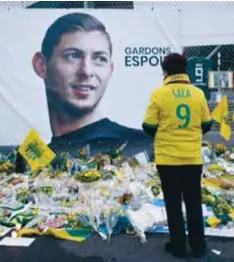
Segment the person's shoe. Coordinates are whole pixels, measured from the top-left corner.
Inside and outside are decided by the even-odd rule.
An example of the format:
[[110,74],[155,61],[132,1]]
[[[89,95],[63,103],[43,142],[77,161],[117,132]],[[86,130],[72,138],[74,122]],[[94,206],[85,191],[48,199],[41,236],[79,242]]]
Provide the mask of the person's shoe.
[[208,250],[207,251],[207,246],[205,241],[202,245],[200,241],[199,247],[197,244],[197,246],[193,246],[193,247],[190,245],[191,250],[192,254],[193,257],[197,258],[201,258],[206,255]]
[[206,249],[198,250],[193,250],[192,252],[192,256],[196,258],[200,258],[204,257],[207,253],[207,249],[205,248]]
[[171,242],[169,242],[165,244],[165,250],[169,253],[176,257],[181,258],[185,258],[187,257],[186,250],[184,249],[180,249],[177,247],[173,246]]

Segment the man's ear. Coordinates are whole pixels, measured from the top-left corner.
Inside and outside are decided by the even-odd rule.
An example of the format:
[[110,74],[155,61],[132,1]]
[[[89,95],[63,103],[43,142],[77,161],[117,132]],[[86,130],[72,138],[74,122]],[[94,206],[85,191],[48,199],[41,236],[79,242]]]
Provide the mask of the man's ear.
[[44,79],[46,78],[47,74],[47,68],[46,59],[44,55],[40,52],[36,52],[34,56],[33,55],[32,64],[33,68],[36,74],[40,77]]
[[111,66],[111,71],[113,74],[114,68],[114,63],[112,61]]

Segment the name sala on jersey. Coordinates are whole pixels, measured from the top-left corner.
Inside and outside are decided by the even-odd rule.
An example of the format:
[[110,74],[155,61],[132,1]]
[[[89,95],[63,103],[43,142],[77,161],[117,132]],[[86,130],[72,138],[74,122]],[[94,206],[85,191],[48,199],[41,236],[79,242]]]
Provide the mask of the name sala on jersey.
[[189,89],[185,88],[177,88],[179,89],[172,90],[172,94],[176,97],[174,98],[187,98],[191,97],[191,95]]

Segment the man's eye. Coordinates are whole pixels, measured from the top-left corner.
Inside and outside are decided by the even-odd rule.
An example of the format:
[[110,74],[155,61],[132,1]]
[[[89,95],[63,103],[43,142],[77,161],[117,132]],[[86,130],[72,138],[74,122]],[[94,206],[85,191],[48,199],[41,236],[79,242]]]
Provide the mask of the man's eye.
[[98,57],[94,57],[94,59],[95,61],[100,63],[104,63],[108,62],[108,61],[107,57],[103,56],[96,56]]
[[65,54],[65,58],[68,60],[75,60],[80,58],[80,55],[78,53],[74,52],[73,53],[69,53]]

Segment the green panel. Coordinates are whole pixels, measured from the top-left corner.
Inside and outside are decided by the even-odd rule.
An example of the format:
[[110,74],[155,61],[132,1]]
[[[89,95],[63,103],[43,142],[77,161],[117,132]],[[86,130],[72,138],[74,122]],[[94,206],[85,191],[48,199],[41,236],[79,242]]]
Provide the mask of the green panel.
[[187,71],[190,78],[191,83],[201,89],[202,89],[205,95],[207,100],[211,99],[210,98],[210,92],[208,88],[208,74],[213,68],[213,64],[212,60],[202,57],[191,57],[189,60],[188,58]]

